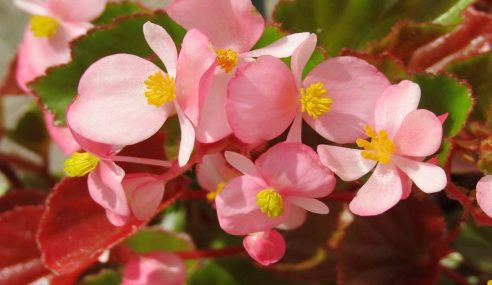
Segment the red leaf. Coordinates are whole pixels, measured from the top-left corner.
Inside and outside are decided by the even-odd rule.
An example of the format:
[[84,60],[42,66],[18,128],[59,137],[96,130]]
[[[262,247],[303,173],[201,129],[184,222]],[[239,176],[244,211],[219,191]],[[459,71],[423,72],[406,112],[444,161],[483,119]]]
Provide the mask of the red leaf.
[[[158,132],[148,139],[140,143],[133,145],[127,146],[117,155],[124,156],[128,156],[142,158],[147,158],[161,160],[166,160],[164,148],[165,136],[163,132]],[[118,162],[118,163],[127,173],[136,172],[149,172],[153,173],[158,174],[163,172],[163,168],[153,166],[130,163]]]
[[15,57],[11,62],[8,69],[7,74],[3,82],[0,82],[0,96],[7,95],[24,94],[24,93],[18,85],[15,76],[16,67],[17,63],[17,57]]
[[[127,237],[133,234],[148,222],[132,219],[125,226],[116,227],[109,223],[106,217],[104,209],[94,202],[89,195],[86,178],[66,178],[57,185],[47,201],[47,209],[42,218],[38,239],[42,254],[42,259],[45,265],[59,274],[65,274],[84,269],[94,263],[103,251],[112,247]],[[179,192],[167,189],[165,196],[160,208],[163,209],[177,198]]]
[[0,199],[0,212],[3,212],[11,210],[19,206],[31,206],[42,205],[47,195],[45,192],[39,190],[29,189],[13,189],[9,191],[4,195]]
[[353,223],[348,228],[340,248],[339,275],[339,285],[425,285],[435,284],[439,271],[439,259],[448,252],[448,246],[445,234],[445,222],[438,207],[429,199],[419,200],[413,197],[399,203],[396,207],[382,215],[371,217],[356,217]]

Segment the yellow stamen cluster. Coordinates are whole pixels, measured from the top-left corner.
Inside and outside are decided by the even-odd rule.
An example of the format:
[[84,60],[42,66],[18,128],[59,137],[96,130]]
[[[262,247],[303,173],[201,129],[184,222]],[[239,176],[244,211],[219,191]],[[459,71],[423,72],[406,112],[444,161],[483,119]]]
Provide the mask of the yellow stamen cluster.
[[301,99],[302,112],[307,112],[310,117],[317,118],[330,110],[332,104],[332,100],[329,96],[325,96],[328,92],[323,83],[322,82],[318,82],[310,85],[306,88],[301,88],[300,92],[301,94]]
[[273,218],[277,218],[283,213],[284,209],[284,202],[281,194],[276,191],[272,188],[266,188],[259,192],[256,197],[257,199],[257,203],[261,210],[261,212],[265,213],[268,217]]
[[163,73],[159,71],[154,74],[149,76],[144,83],[147,89],[145,93],[146,98],[149,105],[153,105],[159,107],[166,103],[170,102],[176,98],[175,91],[175,80],[167,74],[163,75]]
[[386,132],[387,131],[382,130],[378,133],[368,125],[364,128],[367,135],[371,138],[371,142],[363,139],[357,139],[356,144],[360,147],[366,149],[361,152],[362,157],[372,160],[378,161],[383,164],[389,163],[391,159],[391,154],[396,150],[393,143]]
[[224,70],[225,70],[226,73],[231,71],[234,69],[238,62],[238,56],[237,52],[232,49],[218,49],[216,50],[217,58],[217,63],[220,68]]
[[207,198],[209,201],[213,201],[221,192],[225,186],[227,184],[224,182],[222,182],[217,184],[216,190],[207,194]]
[[59,26],[59,24],[57,20],[51,17],[42,15],[33,15],[30,19],[30,29],[34,36],[39,37],[50,37],[54,35],[57,31]]
[[99,158],[89,153],[85,152],[81,153],[80,152],[76,152],[71,155],[71,157],[64,162],[64,170],[66,174],[70,177],[81,177],[87,174],[93,170],[98,164],[100,160]]

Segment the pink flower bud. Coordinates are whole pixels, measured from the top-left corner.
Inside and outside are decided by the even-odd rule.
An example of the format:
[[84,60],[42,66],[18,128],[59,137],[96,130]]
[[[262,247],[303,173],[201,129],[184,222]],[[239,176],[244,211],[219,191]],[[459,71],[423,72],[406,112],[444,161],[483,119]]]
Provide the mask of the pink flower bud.
[[259,232],[251,234],[245,237],[243,241],[243,245],[249,255],[257,262],[264,266],[267,266],[274,263],[278,262],[284,255],[286,250],[286,246],[285,241],[282,236],[278,231],[274,230],[269,230],[267,231]]
[[178,256],[174,254],[166,252],[154,252],[148,254],[142,255],[128,262],[125,266],[123,274],[123,280],[121,285],[142,285],[155,284],[178,285],[184,284],[186,280],[186,269],[183,260]]

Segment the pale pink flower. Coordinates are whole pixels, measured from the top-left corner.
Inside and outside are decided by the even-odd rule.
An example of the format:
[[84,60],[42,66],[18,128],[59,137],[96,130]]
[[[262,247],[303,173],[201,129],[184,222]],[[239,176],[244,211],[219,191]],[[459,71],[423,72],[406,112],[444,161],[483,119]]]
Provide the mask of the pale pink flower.
[[73,137],[68,127],[60,127],[55,125],[54,120],[54,116],[49,111],[43,110],[45,125],[49,134],[51,138],[60,148],[64,154],[68,155],[80,149],[80,147]]
[[317,36],[312,34],[293,52],[290,70],[282,61],[270,56],[262,56],[255,62],[239,67],[235,77],[231,81],[229,85],[229,92],[226,102],[229,122],[235,135],[241,140],[247,143],[256,143],[272,139],[280,135],[292,124],[288,137],[289,141],[301,142],[301,127],[303,119],[317,132],[327,139],[339,143],[353,142],[356,138],[364,136],[363,126],[373,122],[373,111],[377,100],[384,90],[390,85],[387,79],[372,66],[366,62],[354,57],[336,57],[325,61],[317,66],[302,81],[302,72],[316,46]]
[[492,217],[492,175],[487,175],[483,177],[482,177],[478,183],[477,182],[476,191],[476,197],[478,204],[483,211],[490,217]]
[[[358,192],[356,196],[349,205],[352,212],[359,215],[376,215],[384,212],[409,195],[411,188],[411,180],[418,188],[427,193],[432,193],[442,190],[447,184],[446,175],[442,168],[430,163],[422,162],[423,158],[432,155],[439,149],[442,138],[442,127],[440,119],[430,111],[422,109],[417,109],[420,99],[420,89],[418,85],[409,81],[404,81],[390,87],[386,90],[378,101],[374,113],[374,125],[366,125],[366,134],[355,142],[364,150],[359,150],[327,145],[318,145],[318,153],[322,162],[343,180],[348,181],[359,179],[374,168],[374,173]],[[370,141],[362,140],[369,135]]]
[[198,182],[202,188],[211,193],[206,196],[212,201],[222,190],[228,181],[242,174],[229,165],[226,161],[222,153],[212,153],[204,156],[201,162],[197,164],[196,169],[196,177]]
[[256,10],[250,0],[175,0],[165,9],[171,18],[187,29],[198,29],[208,37],[217,57],[218,65],[210,92],[203,104],[201,113],[196,125],[197,140],[204,143],[212,143],[224,138],[232,132],[228,122],[225,107],[225,100],[227,93],[227,85],[234,74],[237,66],[244,62],[251,61],[262,55],[270,55],[281,58],[291,56],[296,47],[308,37],[309,33],[301,33],[289,35],[266,47],[251,51],[256,42],[260,39],[265,27],[265,22],[263,18]]
[[167,252],[151,252],[137,257],[131,260],[124,266],[123,277],[121,285],[150,285],[154,284],[171,285],[181,285],[185,283],[186,279],[186,268],[183,260],[175,254]]
[[327,168],[323,166],[315,152],[307,146],[299,143],[292,143],[284,142],[272,147],[258,158],[254,163],[246,157],[234,152],[225,152],[227,162],[244,174],[231,180],[220,193],[215,200],[220,226],[227,232],[234,235],[243,235],[268,230],[281,225],[292,224],[299,226],[299,217],[303,217],[303,212],[308,211],[321,214],[327,214],[329,210],[327,206],[316,198],[324,197],[331,193],[335,184],[334,174]]
[[284,239],[280,233],[275,230],[269,230],[261,232],[253,233],[246,236],[243,240],[243,245],[250,257],[263,266],[267,266],[277,262],[282,259],[285,254],[286,248],[286,244]]
[[203,100],[204,92],[209,86],[215,67],[215,53],[208,47],[208,39],[197,30],[190,30],[185,36],[179,58],[174,42],[167,32],[160,26],[147,22],[143,28],[147,43],[165,65],[167,73],[148,60],[129,54],[118,54],[105,57],[91,65],[83,75],[79,83],[78,94],[67,111],[67,121],[72,131],[94,142],[117,146],[131,145],[147,139],[160,129],[168,117],[176,111],[181,129],[181,139],[178,160],[180,166],[186,165],[193,150],[195,135],[193,122],[197,120],[199,107]]

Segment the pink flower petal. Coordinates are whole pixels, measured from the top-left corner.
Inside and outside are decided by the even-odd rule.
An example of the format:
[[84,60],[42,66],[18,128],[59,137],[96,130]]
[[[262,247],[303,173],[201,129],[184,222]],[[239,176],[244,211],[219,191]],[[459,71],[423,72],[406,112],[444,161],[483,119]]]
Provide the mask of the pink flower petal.
[[282,38],[267,46],[262,48],[250,51],[241,55],[244,57],[256,58],[265,55],[270,55],[279,58],[284,58],[292,56],[294,52],[310,35],[310,33],[305,32],[303,33],[299,33],[291,34]]
[[231,48],[240,53],[245,52],[250,50],[262,35],[264,27],[264,19],[255,9],[250,0],[215,0],[212,5],[209,1],[197,0],[176,0],[165,8],[170,17],[188,30],[195,28],[203,32],[210,40],[216,48]]
[[442,137],[442,126],[435,114],[427,110],[419,109],[408,114],[403,121],[393,140],[398,154],[416,157],[425,157],[433,154],[440,148]]
[[277,229],[284,230],[293,230],[298,228],[303,225],[307,217],[307,211],[304,209],[295,205],[291,205],[291,209],[290,214],[286,221],[276,227]]
[[196,176],[199,184],[205,189],[209,191],[216,191],[218,183],[226,182],[235,177],[240,175],[240,173],[228,165],[222,153],[212,153],[214,154],[205,155],[200,163],[197,164],[196,169]]
[[373,160],[364,159],[361,155],[362,150],[351,149],[342,147],[327,145],[319,145],[317,149],[318,154],[322,163],[329,168],[344,181],[352,181],[358,179],[366,174],[373,169],[377,162]]
[[367,182],[362,187],[349,205],[350,211],[355,214],[363,216],[371,216],[380,214],[388,210],[398,203],[402,196],[402,184],[397,170],[394,165],[390,164],[388,165],[378,164],[374,172]]
[[194,147],[195,137],[194,127],[191,122],[186,116],[182,110],[178,103],[174,103],[175,107],[178,117],[180,126],[181,134],[180,147],[179,145],[178,163],[180,167],[186,165],[190,157]]
[[402,200],[405,199],[407,199],[410,195],[412,191],[413,182],[412,181],[404,172],[399,169],[398,168],[398,172],[400,176],[400,178],[402,182]]
[[285,222],[290,213],[290,203],[284,200],[284,212],[278,218],[269,218],[266,214],[262,213],[257,203],[256,196],[259,192],[265,188],[252,178],[248,176],[241,176],[235,178],[229,182],[216,198],[216,205],[219,222],[222,229],[228,233],[234,235],[245,235],[256,232],[267,230],[273,228],[282,223]]
[[302,112],[298,111],[290,128],[289,131],[286,141],[289,142],[294,142],[301,143],[302,141]]
[[67,113],[67,122],[70,128],[82,136],[93,141],[113,145],[131,145],[147,139],[159,130],[173,109],[171,103],[167,103],[160,107],[149,105],[145,96],[146,88],[144,82],[150,76],[161,70],[151,62],[129,54],[118,54],[103,58],[91,65],[83,75],[79,83],[78,94]]
[[67,22],[90,22],[98,17],[104,10],[106,4],[106,0],[86,0],[82,1],[64,0],[47,0],[46,5],[47,9],[51,12],[51,14],[56,16]]
[[483,211],[490,217],[492,217],[492,178],[491,174],[486,176],[482,177],[477,184],[476,189],[476,197],[478,204]]
[[262,56],[255,62],[243,65],[238,68],[235,77],[229,82],[229,91],[226,103],[227,113],[230,125],[235,135],[244,142],[250,144],[257,143],[275,138],[285,131],[292,122],[299,107],[298,91],[296,87],[292,74],[282,61],[270,56]]
[[281,193],[293,197],[317,198],[326,196],[331,193],[335,185],[336,180],[333,174],[329,169],[322,165],[316,153],[308,146],[298,143],[293,143],[283,142],[272,147],[258,158],[255,163],[259,172],[268,185],[276,189]]
[[381,95],[390,85],[388,79],[373,66],[363,60],[354,57],[344,56],[329,59],[315,67],[306,77],[303,84],[306,87],[313,83],[322,82],[328,91],[328,95],[332,100],[332,105],[330,111],[315,119],[305,114],[304,119],[317,133],[329,140],[338,143],[353,143],[358,138],[362,138],[366,137],[363,127],[366,125],[374,126],[374,112],[377,101]]
[[70,54],[69,42],[75,38],[85,33],[87,29],[77,25],[63,25],[58,30],[56,34],[49,38],[39,38],[34,36],[28,27],[24,33],[24,37],[19,49],[16,73],[16,79],[20,87],[26,92],[31,92],[26,84],[39,76],[44,75],[47,68],[69,62],[71,57]]
[[143,32],[147,43],[154,52],[160,59],[163,63],[166,69],[168,74],[172,77],[176,78],[177,60],[178,62],[177,49],[173,40],[164,28],[158,25],[154,24],[150,22],[146,22],[143,27]]
[[442,168],[438,166],[429,163],[421,162],[416,160],[405,158],[401,156],[393,155],[392,158],[396,166],[404,172],[416,185],[420,189],[424,192],[428,193],[432,193],[440,191],[447,185],[447,181],[446,174]]
[[314,34],[310,34],[308,38],[301,43],[295,50],[292,56],[291,61],[291,69],[294,76],[297,88],[302,88],[302,77],[304,68],[306,64],[310,58],[316,47],[317,40],[317,36]]
[[76,142],[80,145],[80,148],[86,151],[103,158],[109,159],[121,150],[124,146],[117,146],[105,144],[94,142],[81,136],[72,130],[71,129],[71,133]]
[[196,129],[197,140],[203,143],[214,143],[224,138],[232,133],[232,131],[227,118],[226,109],[226,105],[227,87],[231,78],[234,76],[234,72],[225,73],[220,71],[219,73],[215,74],[209,94],[205,99],[202,107],[201,108],[200,115],[197,128]]
[[43,110],[45,124],[48,132],[53,142],[57,144],[63,152],[64,154],[68,155],[80,149],[79,144],[75,141],[69,128],[65,127],[59,127],[54,125],[54,117],[49,111]]
[[47,13],[46,9],[44,6],[44,2],[40,0],[14,0],[14,5],[18,8],[30,14],[35,15],[46,15]]
[[264,266],[267,266],[277,262],[282,259],[285,254],[286,248],[286,244],[284,239],[281,234],[274,230],[265,231],[251,234],[245,237],[243,241],[243,245],[246,251],[255,261]]
[[162,180],[159,180],[156,176],[142,173],[132,174],[128,175],[123,179],[122,184],[128,200],[131,209],[133,214],[137,219],[144,220],[149,219],[156,214],[156,211],[164,195],[164,188],[165,186]]
[[420,87],[416,84],[407,80],[405,80],[386,89],[377,103],[375,113],[375,125],[376,131],[385,130],[390,138],[393,138],[396,134],[406,116],[413,111],[417,109],[420,99]]
[[112,224],[115,226],[119,227],[124,225],[129,221],[130,217],[131,216],[122,216],[115,213],[110,210],[106,210],[106,214],[107,218],[110,222]]
[[304,209],[307,211],[318,214],[327,214],[329,213],[329,209],[327,205],[322,202],[318,200],[313,198],[295,197],[290,197],[289,196],[288,201],[295,205]]
[[107,210],[112,212],[117,215],[124,216],[130,216],[130,211],[127,199],[121,183],[125,174],[124,170],[113,162],[108,160],[101,160],[96,168],[88,175],[88,185],[89,193],[93,200]]
[[257,170],[256,166],[250,159],[245,156],[235,152],[227,151],[225,153],[225,158],[228,163],[237,170],[245,175],[256,178],[260,178],[261,177]]
[[178,285],[183,285],[186,280],[186,267],[184,261],[178,256],[172,253],[166,252],[151,252],[131,260],[125,265],[123,273],[123,279],[121,285],[146,285],[155,284]]
[[[178,59],[176,75],[176,99],[179,103],[185,113],[195,126],[198,125],[199,111],[209,92],[212,82],[216,65],[216,55],[211,49],[207,38],[202,33],[197,30],[190,30],[183,39],[182,48]],[[217,94],[210,93],[213,97]]]

